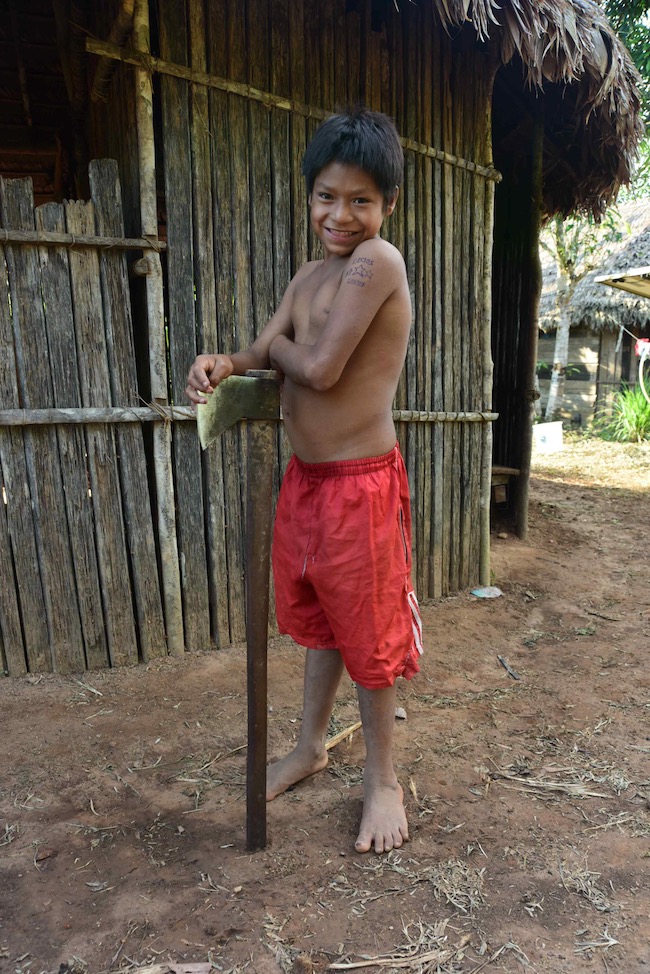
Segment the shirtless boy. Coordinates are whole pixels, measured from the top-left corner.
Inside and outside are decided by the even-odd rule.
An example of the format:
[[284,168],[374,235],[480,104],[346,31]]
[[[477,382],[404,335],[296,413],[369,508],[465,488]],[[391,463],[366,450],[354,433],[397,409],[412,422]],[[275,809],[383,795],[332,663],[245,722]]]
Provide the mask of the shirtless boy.
[[405,358],[411,322],[411,303],[403,258],[393,246],[378,235],[384,219],[394,211],[403,170],[403,154],[396,130],[389,117],[363,109],[329,117],[318,129],[305,154],[302,171],[306,178],[312,229],[322,245],[323,259],[307,262],[292,279],[278,309],[249,349],[231,354],[200,354],[190,369],[186,394],[193,404],[203,403],[221,379],[253,369],[277,369],[283,376],[283,420],[294,453],[282,483],[274,531],[273,560],[278,626],[306,648],[303,719],[295,750],[267,768],[267,799],[272,799],[327,765],[326,731],[344,667],[356,685],[366,747],[363,813],[355,850],[386,852],[408,840],[408,825],[392,756],[397,676],[411,678],[417,671],[422,632],[411,577],[410,513],[408,485],[392,416],[393,400]]

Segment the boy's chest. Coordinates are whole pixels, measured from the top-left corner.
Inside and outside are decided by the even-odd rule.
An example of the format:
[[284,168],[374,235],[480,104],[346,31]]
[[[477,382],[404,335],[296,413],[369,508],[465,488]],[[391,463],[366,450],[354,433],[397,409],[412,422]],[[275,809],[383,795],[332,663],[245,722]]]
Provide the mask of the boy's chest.
[[331,268],[317,267],[297,288],[293,303],[292,316],[296,339],[300,342],[309,343],[317,339],[326,323],[332,305],[339,290],[345,261]]

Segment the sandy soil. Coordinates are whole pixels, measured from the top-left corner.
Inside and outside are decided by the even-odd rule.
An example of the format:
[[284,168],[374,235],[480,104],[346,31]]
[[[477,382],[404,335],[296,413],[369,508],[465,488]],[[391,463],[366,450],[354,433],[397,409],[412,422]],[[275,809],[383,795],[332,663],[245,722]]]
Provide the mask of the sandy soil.
[[[524,543],[496,528],[493,549],[494,580],[504,595],[489,601],[466,593],[423,606],[427,651],[420,677],[400,686],[400,704],[408,715],[396,725],[396,759],[406,796],[412,841],[386,857],[353,853],[360,811],[363,740],[360,732],[332,749],[329,768],[268,806],[268,848],[251,856],[244,849],[246,712],[244,652],[238,648],[130,670],[0,681],[0,971],[15,974],[100,972],[155,964],[208,962],[215,971],[267,973],[339,970],[432,972],[525,971],[553,974],[650,972],[650,694],[648,556],[650,549],[650,449],[577,440],[559,454],[536,460],[529,541]],[[279,756],[297,732],[301,698],[301,655],[285,640],[276,640],[270,652],[270,755]],[[332,723],[333,734],[358,719],[353,687],[343,685]]]

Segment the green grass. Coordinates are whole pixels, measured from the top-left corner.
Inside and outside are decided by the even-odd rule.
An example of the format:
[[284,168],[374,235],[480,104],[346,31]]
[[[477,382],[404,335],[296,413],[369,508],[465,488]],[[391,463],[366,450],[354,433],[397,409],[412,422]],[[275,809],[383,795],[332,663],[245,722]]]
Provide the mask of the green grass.
[[616,394],[613,403],[612,417],[598,430],[599,435],[606,439],[622,442],[634,442],[638,443],[650,440],[650,404],[646,399],[639,385],[622,390]]

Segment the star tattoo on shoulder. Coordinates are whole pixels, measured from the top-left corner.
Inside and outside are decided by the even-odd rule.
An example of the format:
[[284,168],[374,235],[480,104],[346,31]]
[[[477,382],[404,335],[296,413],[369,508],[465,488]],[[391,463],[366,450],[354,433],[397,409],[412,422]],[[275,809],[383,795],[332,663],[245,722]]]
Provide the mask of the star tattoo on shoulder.
[[356,286],[361,287],[365,286],[366,280],[372,279],[373,275],[372,265],[375,264],[373,260],[364,257],[360,257],[353,260],[351,265],[346,272],[345,277],[347,282]]

